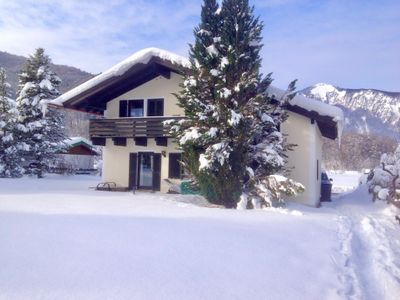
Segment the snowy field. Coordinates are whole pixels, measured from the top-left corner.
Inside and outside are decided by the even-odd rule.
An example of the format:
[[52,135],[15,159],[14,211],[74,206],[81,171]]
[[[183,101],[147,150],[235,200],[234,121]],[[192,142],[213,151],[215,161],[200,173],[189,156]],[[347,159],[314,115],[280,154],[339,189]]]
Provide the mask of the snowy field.
[[144,193],[120,193],[98,192],[88,188],[97,184],[97,178],[89,176],[62,177],[55,176],[41,180],[26,178],[15,180],[0,178],[0,299],[246,299],[400,299],[400,227],[394,220],[395,209],[382,203],[371,203],[365,190],[359,190],[338,196],[332,203],[325,204],[319,209],[290,204],[287,209],[273,209],[262,211],[241,211],[202,207],[203,200],[195,197]]
[[355,171],[327,171],[328,176],[333,179],[332,184],[332,193],[337,194],[354,190],[359,186],[360,179],[363,174],[359,172]]

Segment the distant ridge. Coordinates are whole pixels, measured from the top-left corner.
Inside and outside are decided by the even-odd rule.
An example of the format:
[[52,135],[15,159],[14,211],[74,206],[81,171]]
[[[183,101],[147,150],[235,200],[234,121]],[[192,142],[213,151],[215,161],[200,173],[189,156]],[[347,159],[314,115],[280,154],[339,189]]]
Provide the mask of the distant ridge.
[[299,93],[308,97],[316,99],[320,101],[341,107],[345,114],[345,132],[351,132],[363,134],[376,134],[386,136],[400,140],[400,92],[388,92],[375,89],[359,89],[343,88],[324,83],[320,83],[302,90]]
[[[63,93],[67,91],[93,77],[94,75],[90,73],[86,72],[74,67],[63,65],[52,64],[52,69],[62,80],[60,88],[60,92]],[[1,51],[0,52],[0,67],[3,67],[6,71],[7,77],[7,81],[11,84],[11,88],[14,95],[17,90],[18,86],[18,74],[22,69],[25,63],[27,58],[23,56],[20,56]]]

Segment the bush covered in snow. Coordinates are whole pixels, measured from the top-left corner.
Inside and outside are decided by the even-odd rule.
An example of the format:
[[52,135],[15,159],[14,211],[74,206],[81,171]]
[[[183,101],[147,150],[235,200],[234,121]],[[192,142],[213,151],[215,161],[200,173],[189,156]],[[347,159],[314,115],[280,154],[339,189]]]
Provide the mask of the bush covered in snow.
[[380,165],[371,172],[368,177],[367,182],[369,190],[373,197],[373,201],[378,200],[382,200],[398,205],[396,206],[400,206],[400,144],[393,153],[383,154],[381,158]]
[[279,126],[287,117],[282,105],[294,97],[294,81],[289,87],[287,91],[279,101],[267,92],[272,80],[270,74],[264,77],[260,73],[261,58],[259,54],[262,47],[262,24],[253,14],[253,10],[245,0],[223,0],[221,8],[215,0],[205,0],[202,9],[200,25],[195,30],[195,43],[191,47],[189,55],[191,66],[185,77],[181,93],[177,95],[180,106],[184,108],[187,119],[169,122],[170,131],[186,154],[185,166],[192,175],[203,193],[211,202],[235,208],[240,198],[262,205],[270,205],[273,199],[285,192],[296,193],[302,189],[276,182],[269,176],[283,172],[286,157],[285,152],[293,146],[286,143],[285,138],[279,131]]
[[294,196],[304,191],[304,186],[299,183],[280,175],[270,175],[272,176],[267,176],[261,181],[256,183],[253,190],[250,191],[249,194],[243,193],[240,198],[240,200],[237,205],[237,209],[272,207],[273,206],[279,206],[283,204],[283,197],[286,196],[287,197]]

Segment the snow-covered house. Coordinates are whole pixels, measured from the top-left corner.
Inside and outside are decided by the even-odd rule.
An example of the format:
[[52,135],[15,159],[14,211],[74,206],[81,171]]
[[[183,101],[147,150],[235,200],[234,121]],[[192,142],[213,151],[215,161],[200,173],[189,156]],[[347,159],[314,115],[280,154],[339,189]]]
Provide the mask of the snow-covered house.
[[[179,92],[182,81],[182,70],[190,65],[187,59],[170,52],[154,48],[149,48],[140,51],[108,70],[57,98],[53,103],[72,109],[103,115],[104,119],[94,119],[90,121],[90,135],[93,145],[103,145],[103,181],[111,181],[122,187],[168,191],[168,186],[163,179],[181,177],[179,161],[181,154],[176,145],[163,126],[163,121],[173,118],[184,118],[184,110],[177,105],[177,99],[173,94]],[[341,110],[326,104],[296,95],[288,107],[289,118],[282,127],[282,131],[288,135],[289,142],[299,145],[289,155],[289,166],[294,167],[291,177],[305,185],[307,191],[296,199],[308,205],[318,206],[320,193],[320,178],[322,154],[322,135],[335,140],[340,132]],[[272,88],[270,92],[279,97],[282,91]]]

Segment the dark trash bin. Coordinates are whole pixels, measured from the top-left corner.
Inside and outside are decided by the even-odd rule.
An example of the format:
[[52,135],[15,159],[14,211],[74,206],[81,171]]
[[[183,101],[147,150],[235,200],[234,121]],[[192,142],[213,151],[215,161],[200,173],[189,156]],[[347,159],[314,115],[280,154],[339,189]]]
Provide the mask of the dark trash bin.
[[321,192],[320,201],[331,201],[332,182],[332,179],[329,178],[326,172],[322,172],[321,175]]

